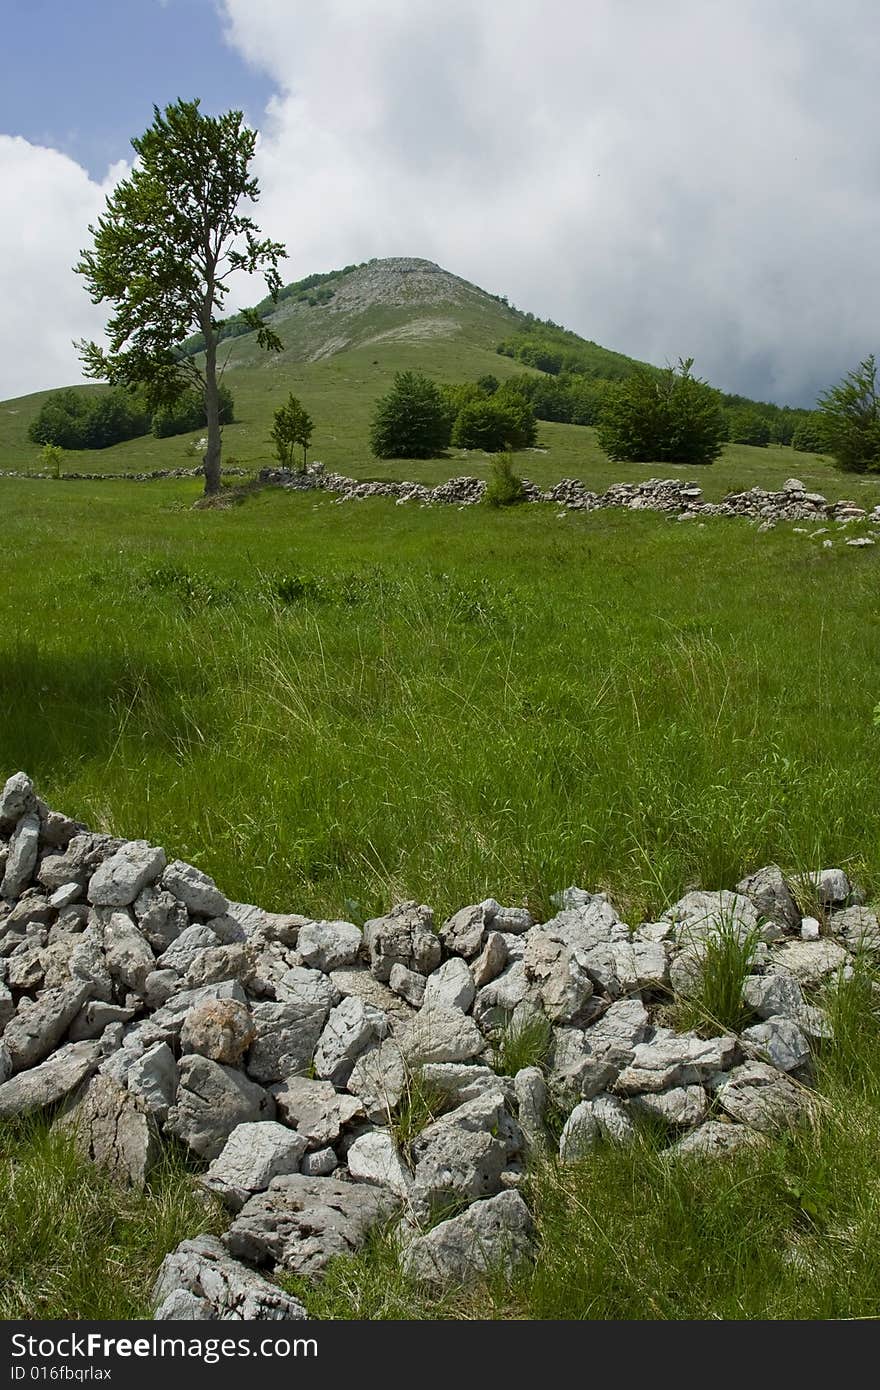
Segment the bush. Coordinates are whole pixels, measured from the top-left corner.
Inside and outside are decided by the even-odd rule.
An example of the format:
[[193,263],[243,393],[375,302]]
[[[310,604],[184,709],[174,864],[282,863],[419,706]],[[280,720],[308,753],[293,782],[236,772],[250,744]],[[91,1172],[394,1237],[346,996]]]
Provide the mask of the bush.
[[306,467],[308,450],[313,430],[313,421],[298,399],[290,392],[287,402],[276,410],[273,417],[273,427],[270,433],[270,438],[275,445],[277,457],[283,468],[292,469],[294,448],[299,445],[303,451],[302,472]]
[[822,394],[818,401],[818,422],[825,447],[840,470],[858,472],[880,472],[880,398],[877,391],[875,357],[870,355],[840,383]]
[[[203,393],[198,387],[193,387],[180,396],[173,406],[162,408],[154,413],[152,425],[153,433],[158,438],[174,436],[204,428],[207,423]],[[218,389],[220,425],[232,423],[234,419],[234,404],[232,394],[226,386],[221,384]]]
[[694,359],[680,360],[677,368],[668,367],[662,374],[639,368],[627,380],[609,387],[598,418],[598,442],[611,459],[631,462],[674,462],[686,464],[710,464],[720,455],[726,437],[727,427],[717,393],[703,381],[690,375]]
[[742,410],[727,411],[728,440],[732,442],[757,447],[765,447],[770,443],[771,429],[769,422],[756,411]]
[[67,388],[49,395],[28,430],[28,438],[35,443],[45,445],[51,444],[64,449],[101,449],[147,433],[150,427],[150,416],[134,394],[122,388],[115,388],[98,393]]
[[795,429],[791,438],[791,446],[796,451],[802,452],[821,453],[824,449],[824,438],[819,424],[814,420],[806,420]]
[[516,505],[525,501],[525,492],[522,480],[513,473],[511,460],[507,454],[493,460],[491,476],[484,495],[484,500],[489,506],[498,507]]
[[535,438],[535,416],[531,406],[520,395],[499,393],[492,397],[473,401],[464,405],[457,416],[452,432],[452,443],[457,447],[497,452],[507,448],[521,448],[533,443]]
[[449,411],[436,384],[422,374],[410,371],[396,373],[392,390],[377,402],[370,430],[370,444],[373,454],[379,458],[428,458],[441,453],[449,445],[451,429]]

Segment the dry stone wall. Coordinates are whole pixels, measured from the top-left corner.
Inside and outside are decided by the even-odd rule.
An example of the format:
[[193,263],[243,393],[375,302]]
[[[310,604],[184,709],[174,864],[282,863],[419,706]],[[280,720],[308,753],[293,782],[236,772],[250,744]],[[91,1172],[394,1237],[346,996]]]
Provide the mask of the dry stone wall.
[[[626,925],[606,895],[572,887],[560,893],[554,917],[537,923],[526,909],[485,899],[438,923],[427,905],[404,901],[362,927],[230,901],[208,876],[154,845],[99,834],[44,805],[24,772],[9,777],[0,795],[0,1119],[47,1108],[120,1183],[142,1184],[170,1135],[209,1164],[197,1181],[224,1204],[231,1220],[225,1236],[184,1241],[163,1263],[155,1288],[156,1318],[303,1318],[304,1310],[265,1276],[287,1271],[319,1279],[330,1258],[356,1251],[376,1222],[394,1222],[405,1267],[415,1278],[438,1285],[471,1281],[490,1266],[532,1258],[535,1234],[525,1180],[530,1156],[558,1147],[560,1162],[572,1161],[596,1143],[630,1144],[644,1116],[666,1127],[670,1155],[722,1156],[809,1115],[811,1059],[831,1030],[814,997],[824,981],[851,970],[857,952],[880,950],[879,921],[841,869],[829,868],[791,885],[776,866],[765,867],[730,890],[690,892],[655,921]],[[664,1027],[659,1011],[699,981],[709,942],[722,931],[756,941],[743,994],[754,1021],[740,1032],[708,1037]],[[503,1072],[503,1041],[537,1023],[546,1030],[547,1055],[512,1075]],[[405,1139],[401,1118],[417,1093],[432,1097],[430,1121]],[[567,1117],[558,1142],[546,1129],[549,1102]],[[808,889],[821,917],[803,917],[795,894]]]

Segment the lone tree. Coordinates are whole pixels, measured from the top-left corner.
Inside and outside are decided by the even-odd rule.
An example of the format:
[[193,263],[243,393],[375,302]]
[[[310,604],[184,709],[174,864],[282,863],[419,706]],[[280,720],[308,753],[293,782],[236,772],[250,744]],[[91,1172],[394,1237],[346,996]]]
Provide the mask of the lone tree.
[[877,369],[874,356],[869,355],[835,387],[829,389],[819,397],[814,421],[825,447],[840,470],[858,472],[880,472],[880,396],[877,384]]
[[449,445],[451,429],[449,414],[439,389],[435,383],[419,372],[396,372],[392,389],[377,402],[370,430],[370,443],[373,454],[379,458],[427,458],[439,454]]
[[694,359],[688,358],[659,372],[640,368],[625,380],[608,388],[599,413],[597,435],[600,446],[614,460],[637,462],[662,461],[692,464],[711,464],[721,452],[727,436],[727,428],[717,392],[706,383],[690,374]]
[[306,470],[307,454],[313,430],[313,421],[298,399],[291,392],[286,403],[274,411],[273,424],[270,436],[275,445],[277,455],[282,466],[290,470],[293,466],[293,451],[296,446],[302,447],[303,453],[302,469]]
[[[257,180],[247,175],[256,144],[256,132],[244,125],[242,111],[230,111],[216,118],[201,115],[198,99],[154,109],[154,122],[143,135],[130,141],[139,157],[130,176],[116,186],[96,227],[89,226],[95,249],[83,252],[74,270],[85,277],[94,303],[110,301],[115,307],[107,326],[109,351],[90,341],[77,344],[86,375],[116,384],[142,386],[149,409],[172,406],[193,383],[203,392],[208,443],[204,461],[205,494],[219,492],[221,444],[218,392],[217,347],[229,277],[236,271],[262,272],[273,300],[282,286],[276,265],[287,254],[282,243],[262,238],[254,220],[237,209],[242,201],[254,203],[259,195]],[[279,351],[283,344],[253,309],[243,311],[262,348]],[[200,330],[204,337],[204,365],[179,350],[187,337]]]

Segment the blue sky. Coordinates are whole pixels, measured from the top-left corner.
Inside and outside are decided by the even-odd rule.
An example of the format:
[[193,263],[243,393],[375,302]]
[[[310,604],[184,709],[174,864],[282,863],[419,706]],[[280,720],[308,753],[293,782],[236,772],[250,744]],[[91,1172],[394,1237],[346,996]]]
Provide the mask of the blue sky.
[[214,0],[53,0],[4,0],[2,80],[0,84],[0,131],[68,154],[99,180],[112,162],[131,156],[130,138],[143,132],[152,120],[154,106],[199,96],[206,112],[242,108],[252,123],[257,125],[274,86],[268,76],[252,68],[223,38],[223,26]]
[[[879,347],[880,131],[876,117],[880,13],[872,0],[578,0],[257,0],[4,0],[0,57],[0,399],[80,380],[73,339],[100,335],[105,318],[71,270],[132,154],[129,140],[149,127],[153,106],[199,95],[207,112],[240,108],[261,133],[253,168],[262,192],[256,217],[266,234],[288,246],[287,280],[376,256],[421,255],[520,306],[617,350],[660,364],[693,355],[697,372],[728,391],[805,405]],[[264,290],[260,283],[236,286],[237,304],[256,302]]]

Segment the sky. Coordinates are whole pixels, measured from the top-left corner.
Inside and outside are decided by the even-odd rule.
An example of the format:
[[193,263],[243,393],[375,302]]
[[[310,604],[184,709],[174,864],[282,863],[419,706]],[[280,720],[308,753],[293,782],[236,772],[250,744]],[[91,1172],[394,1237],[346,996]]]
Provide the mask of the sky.
[[[696,372],[724,390],[804,406],[880,346],[880,136],[875,93],[880,60],[880,11],[872,0],[548,0],[216,0],[4,0],[4,39],[0,62],[0,399],[82,380],[74,339],[100,336],[107,307],[91,305],[84,281],[72,270],[111,189],[130,170],[131,139],[149,127],[155,105],[199,96],[207,113],[239,108],[261,134],[253,167],[262,191],[255,217],[265,234],[286,243],[285,281],[375,257],[417,255],[610,348],[662,365],[692,355]],[[236,285],[230,309],[262,297],[263,282]]]

